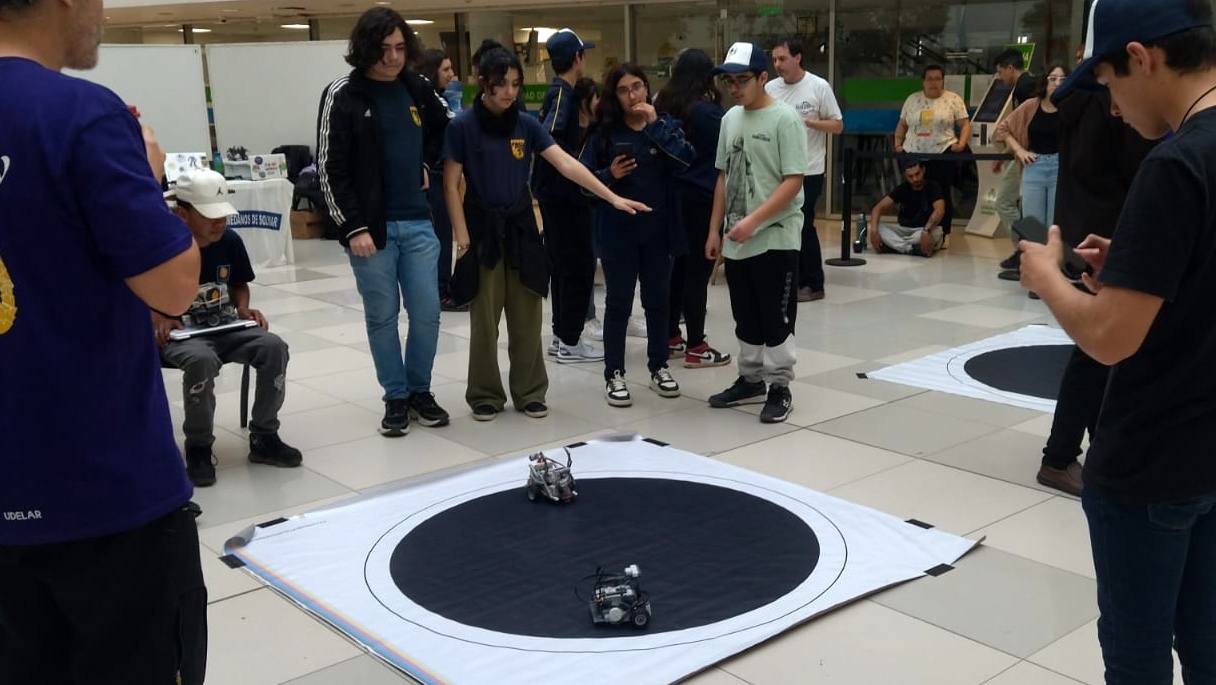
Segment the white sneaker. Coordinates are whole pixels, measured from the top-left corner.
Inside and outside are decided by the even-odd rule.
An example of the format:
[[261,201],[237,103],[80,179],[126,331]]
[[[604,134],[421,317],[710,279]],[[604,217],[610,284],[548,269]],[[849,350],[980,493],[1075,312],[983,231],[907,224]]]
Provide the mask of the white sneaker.
[[632,399],[626,382],[620,371],[616,371],[611,379],[606,381],[605,397],[609,405],[615,407],[628,407],[632,405]]
[[662,397],[669,398],[680,397],[680,388],[678,384],[672,376],[668,368],[661,368],[651,375],[650,388]]
[[647,326],[644,317],[630,317],[627,327],[627,336],[632,337],[647,338]]
[[553,336],[549,345],[546,351],[548,356],[557,356],[561,342],[557,336]]
[[583,335],[595,341],[603,341],[603,324],[597,317],[584,322]]
[[575,346],[570,346],[560,343],[556,356],[557,363],[562,364],[593,362],[604,361],[604,351],[581,338]]

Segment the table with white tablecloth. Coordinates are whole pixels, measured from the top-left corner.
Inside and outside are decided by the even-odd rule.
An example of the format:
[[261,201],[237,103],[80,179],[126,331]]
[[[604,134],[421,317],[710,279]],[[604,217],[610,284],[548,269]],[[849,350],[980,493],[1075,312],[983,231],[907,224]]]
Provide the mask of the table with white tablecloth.
[[228,181],[229,188],[235,193],[228,198],[239,213],[229,219],[228,227],[233,229],[242,237],[253,267],[270,267],[294,264],[294,254],[290,224],[290,214],[293,195],[293,185],[285,179],[269,179],[258,181]]

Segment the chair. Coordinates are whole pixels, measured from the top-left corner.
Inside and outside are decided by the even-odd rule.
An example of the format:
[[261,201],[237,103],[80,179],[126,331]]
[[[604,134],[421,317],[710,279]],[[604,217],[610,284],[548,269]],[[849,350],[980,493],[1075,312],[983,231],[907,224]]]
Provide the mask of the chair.
[[[239,395],[240,409],[240,427],[243,429],[248,427],[249,413],[249,404],[250,364],[243,364]],[[178,370],[177,367],[167,364],[162,358],[161,363],[161,368],[172,369]]]

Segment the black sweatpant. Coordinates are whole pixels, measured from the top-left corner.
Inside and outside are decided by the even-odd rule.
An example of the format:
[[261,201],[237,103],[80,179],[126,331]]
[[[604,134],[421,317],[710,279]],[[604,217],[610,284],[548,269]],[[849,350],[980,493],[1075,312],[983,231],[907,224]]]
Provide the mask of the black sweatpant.
[[204,681],[207,644],[206,610],[207,596],[201,569],[197,528],[193,516],[182,508],[137,529],[96,539],[32,546],[0,546],[0,683],[64,685],[199,685]]
[[798,250],[772,250],[741,260],[725,259],[726,272],[736,335],[740,343],[738,365],[741,376],[751,382],[762,379],[769,383],[787,387],[793,379],[794,352],[793,339],[797,314]]
[[545,243],[549,261],[551,282],[550,295],[553,334],[568,346],[577,344],[582,332],[594,284],[595,258],[592,243],[591,209],[585,205],[565,203],[541,203],[540,208],[543,222]]
[[1086,430],[1092,435],[1104,395],[1110,368],[1091,358],[1075,345],[1063,374],[1050,434],[1043,451],[1042,465],[1063,470],[1076,460],[1081,453],[1081,442]]
[[[936,158],[925,163],[925,178],[934,181],[940,186],[944,199],[945,211],[941,224],[945,236],[950,234],[954,214],[953,195],[952,188],[958,174],[958,161],[951,158],[952,152],[947,148],[944,158]],[[871,228],[876,231],[876,226]]]
[[823,291],[825,279],[820,241],[814,224],[815,208],[824,186],[824,174],[803,176],[804,203],[802,207],[803,219],[799,268],[799,287],[817,291]]
[[682,210],[688,249],[688,255],[676,257],[672,266],[669,296],[669,313],[668,338],[681,337],[680,318],[683,313],[687,334],[685,340],[689,349],[705,343],[705,328],[708,285],[715,265],[714,261],[705,258],[705,247],[712,208],[712,198],[685,198],[682,202]]

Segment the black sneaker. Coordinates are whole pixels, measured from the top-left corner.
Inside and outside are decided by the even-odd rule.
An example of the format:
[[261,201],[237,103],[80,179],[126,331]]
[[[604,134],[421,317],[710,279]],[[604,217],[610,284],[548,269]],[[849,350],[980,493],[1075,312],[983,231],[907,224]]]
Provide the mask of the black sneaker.
[[761,423],[776,423],[786,421],[792,409],[792,396],[789,387],[774,385],[769,389],[765,403],[760,415]]
[[1003,270],[1019,270],[1020,266],[1020,258],[1021,254],[1019,250],[1000,262],[999,263],[999,267]]
[[387,437],[401,437],[408,433],[410,414],[410,404],[408,399],[391,399],[385,401],[386,411],[379,430],[381,434]]
[[495,407],[487,403],[479,403],[472,408],[472,415],[475,420],[483,422],[491,421],[496,418],[498,412]]
[[188,501],[183,507],[184,511],[189,514],[195,519],[199,518],[203,512],[200,505],[193,501]]
[[523,413],[528,417],[533,418],[545,418],[548,414],[548,408],[543,402],[536,401],[527,403],[523,409]]
[[302,462],[302,455],[300,450],[283,443],[276,432],[271,434],[250,434],[250,451],[247,459],[252,463],[266,464],[281,467],[298,467]]
[[721,392],[710,397],[708,401],[711,407],[720,408],[734,407],[743,404],[757,404],[765,401],[766,386],[763,381],[750,382],[739,376],[733,385]]
[[450,419],[449,414],[436,403],[433,392],[428,392],[413,393],[408,399],[409,405],[409,416],[425,427],[435,427],[448,425]]
[[210,447],[188,447],[186,449],[186,467],[188,478],[195,487],[208,487],[214,485],[216,481],[215,461]]

